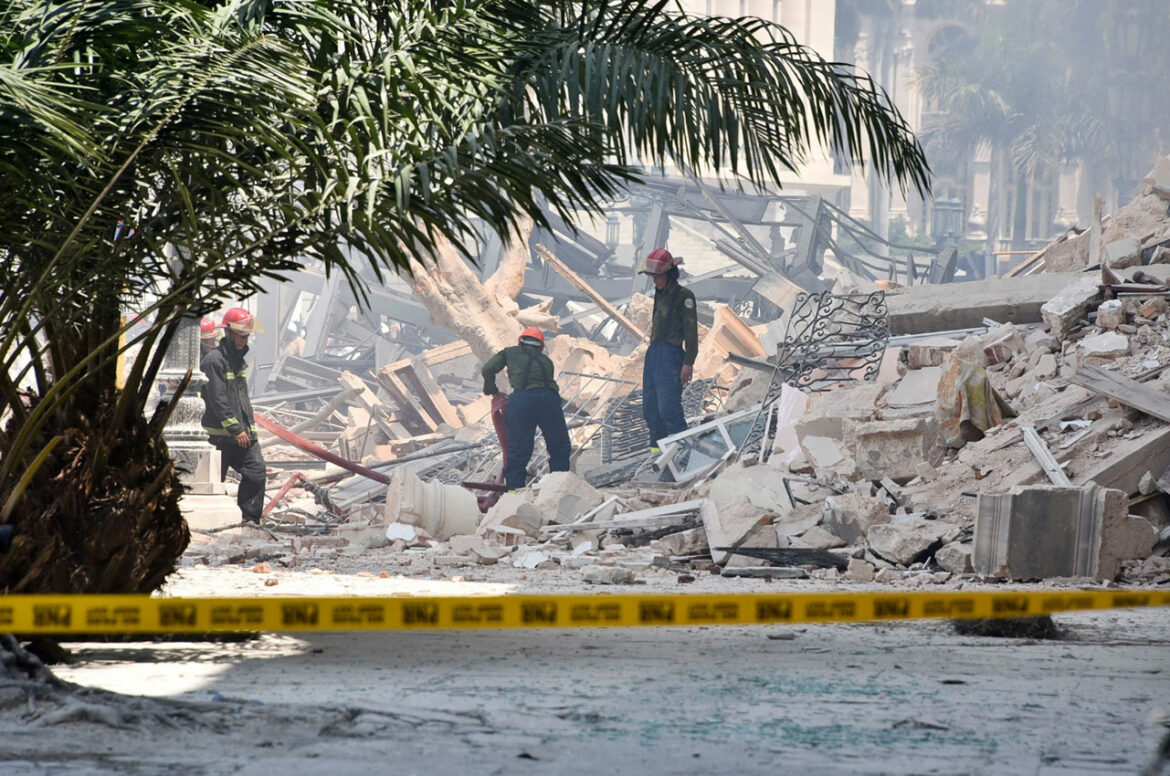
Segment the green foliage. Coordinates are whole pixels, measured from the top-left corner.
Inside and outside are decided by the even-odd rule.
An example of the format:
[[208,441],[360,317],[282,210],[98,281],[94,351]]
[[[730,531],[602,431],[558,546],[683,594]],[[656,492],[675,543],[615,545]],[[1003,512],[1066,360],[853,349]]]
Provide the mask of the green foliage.
[[[667,2],[522,2],[518,0],[300,0],[10,0],[0,14],[0,284],[0,409],[15,430],[0,465],[0,497],[8,493],[45,444],[45,428],[68,428],[77,395],[107,396],[116,391],[114,365],[120,349],[142,345],[105,432],[110,440],[140,411],[165,349],[183,317],[256,292],[262,278],[280,278],[311,258],[346,276],[362,294],[350,256],[365,253],[379,271],[410,272],[443,239],[462,244],[478,218],[503,235],[521,212],[544,224],[540,202],[566,218],[612,197],[648,163],[719,169],[765,184],[799,165],[817,142],[853,160],[871,159],[876,173],[923,192],[930,187],[925,156],[903,119],[868,77],[799,46],[785,29],[758,20],[694,19],[668,11]],[[137,342],[124,342],[123,312],[145,308],[151,322]],[[31,403],[18,386],[29,381],[38,400]]]

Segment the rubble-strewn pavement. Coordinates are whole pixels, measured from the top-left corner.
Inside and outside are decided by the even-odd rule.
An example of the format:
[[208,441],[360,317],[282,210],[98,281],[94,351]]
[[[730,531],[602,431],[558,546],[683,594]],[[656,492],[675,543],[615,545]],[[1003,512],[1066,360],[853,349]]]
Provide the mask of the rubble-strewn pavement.
[[[168,595],[475,595],[516,592],[696,592],[1091,587],[1164,588],[1170,580],[1170,226],[1161,165],[1141,196],[1108,223],[1055,242],[1006,278],[932,286],[874,283],[842,270],[818,314],[866,321],[837,339],[803,339],[797,317],[751,327],[724,305],[709,311],[689,403],[690,427],[652,456],[637,425],[638,348],[622,355],[569,335],[550,338],[577,450],[573,472],[548,474],[538,452],[529,488],[500,495],[498,444],[467,345],[446,345],[377,369],[375,384],[344,373],[331,406],[288,411],[288,393],[264,411],[370,469],[359,475],[267,439],[272,510],[262,528],[200,526]],[[1030,773],[1135,773],[1154,760],[1170,709],[1170,620],[1164,609],[1056,616],[1058,639],[959,636],[944,622],[798,627],[278,636],[214,645],[81,645],[81,663],[60,673],[89,686],[226,703],[246,744],[206,772],[384,772],[385,758],[404,772],[621,772]],[[192,763],[177,751],[215,738],[192,730],[162,734],[173,762]],[[17,725],[15,756],[46,764],[44,747]],[[78,734],[86,772],[104,773],[93,731]],[[624,310],[624,327],[645,329],[649,301],[635,294]],[[254,713],[258,702],[279,722],[265,727]],[[291,359],[299,380],[317,368]],[[320,401],[333,394],[319,384],[307,390]],[[143,684],[142,663],[160,661]],[[141,752],[145,774],[158,759]]]

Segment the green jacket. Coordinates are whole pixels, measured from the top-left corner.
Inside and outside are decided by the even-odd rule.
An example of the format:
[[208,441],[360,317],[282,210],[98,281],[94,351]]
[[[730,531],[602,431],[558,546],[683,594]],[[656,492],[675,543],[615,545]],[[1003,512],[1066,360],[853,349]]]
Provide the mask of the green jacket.
[[490,395],[499,392],[496,383],[496,375],[506,367],[509,382],[514,390],[532,390],[548,388],[558,392],[558,386],[554,379],[554,368],[551,359],[535,346],[516,345],[505,348],[493,356],[483,367],[482,374],[484,378],[484,393]]
[[655,290],[650,344],[663,343],[682,347],[684,351],[684,365],[693,365],[697,356],[698,340],[697,313],[694,293],[675,282],[671,282],[663,290]]

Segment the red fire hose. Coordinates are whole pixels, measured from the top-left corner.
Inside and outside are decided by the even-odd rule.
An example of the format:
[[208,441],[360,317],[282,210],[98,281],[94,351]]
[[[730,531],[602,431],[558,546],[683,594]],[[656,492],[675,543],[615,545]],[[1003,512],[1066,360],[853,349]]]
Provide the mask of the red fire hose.
[[257,413],[254,413],[255,420],[262,427],[284,440],[304,451],[353,472],[383,484],[389,484],[391,478],[384,474],[348,460],[331,452],[264,418]]

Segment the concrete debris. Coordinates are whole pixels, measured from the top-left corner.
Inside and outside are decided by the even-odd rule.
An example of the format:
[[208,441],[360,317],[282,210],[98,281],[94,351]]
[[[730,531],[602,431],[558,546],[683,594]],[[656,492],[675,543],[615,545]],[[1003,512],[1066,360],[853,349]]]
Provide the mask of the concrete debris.
[[973,562],[976,572],[990,576],[1018,579],[1037,579],[1066,576],[1086,576],[1109,581],[1116,577],[1122,561],[1144,557],[1150,554],[1157,540],[1157,532],[1148,520],[1128,514],[1128,497],[1123,492],[1091,484],[1080,487],[1039,486],[1017,489],[1005,494],[979,494]]
[[622,585],[633,584],[635,580],[635,574],[630,569],[617,566],[595,565],[586,568],[582,575],[583,581],[589,584],[606,585]]
[[889,508],[878,499],[867,495],[851,493],[829,496],[824,500],[823,522],[827,530],[839,538],[847,545],[853,545],[864,539],[869,528],[874,525],[888,523],[890,519]]
[[[1070,231],[999,278],[922,284],[923,266],[877,282],[852,268],[817,277],[807,251],[771,266],[765,256],[733,249],[736,271],[721,277],[687,254],[702,325],[685,433],[652,457],[641,415],[641,371],[653,305],[652,289],[598,239],[561,255],[541,249],[542,272],[525,272],[532,259],[525,245],[487,258],[506,275],[480,279],[462,258],[444,262],[447,313],[435,314],[425,288],[372,288],[377,312],[367,321],[337,283],[317,275],[302,290],[327,308],[300,322],[296,346],[269,368],[257,407],[333,456],[328,462],[273,440],[272,459],[283,464],[268,486],[279,493],[264,528],[272,535],[224,533],[192,516],[192,529],[207,531],[199,562],[266,562],[276,567],[387,555],[420,574],[462,565],[486,574],[581,570],[591,584],[634,584],[635,576],[721,570],[725,576],[801,579],[810,576],[839,584],[935,585],[974,574],[1024,580],[1076,577],[1163,585],[1170,576],[1158,539],[1170,526],[1170,215],[1169,156],[1151,169],[1142,195],[1091,229]],[[546,333],[573,442],[572,472],[547,473],[547,454],[538,440],[525,489],[501,494],[502,415],[482,392],[479,359],[514,341],[522,325],[538,325]],[[810,384],[785,357],[800,290],[887,294],[889,345],[862,368],[847,361],[841,382]],[[800,367],[826,371],[842,357],[830,350]],[[754,312],[732,303],[752,290],[770,301]],[[361,461],[365,476],[342,466]]]
[[898,522],[872,525],[866,530],[866,543],[869,550],[876,555],[889,561],[906,566],[921,560],[947,541],[954,539],[960,531],[956,526],[941,521],[914,518]]
[[771,521],[771,514],[757,507],[745,497],[735,501],[721,505],[711,499],[704,499],[700,508],[700,514],[709,547],[712,548],[712,558],[714,562],[721,565],[729,562],[732,558],[729,553],[719,551],[713,548],[727,546],[759,547],[758,548],[779,547],[775,531],[759,530],[743,541],[753,529]]

